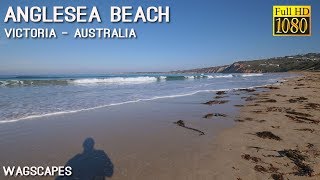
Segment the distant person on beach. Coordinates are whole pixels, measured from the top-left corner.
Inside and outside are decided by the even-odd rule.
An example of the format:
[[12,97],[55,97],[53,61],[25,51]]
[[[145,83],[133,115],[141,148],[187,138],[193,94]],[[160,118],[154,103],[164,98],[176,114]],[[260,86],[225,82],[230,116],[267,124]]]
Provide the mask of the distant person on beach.
[[98,150],[94,149],[94,140],[91,138],[87,138],[83,143],[83,152],[80,154],[78,154],[68,161],[65,166],[71,166],[72,168],[72,175],[69,177],[58,177],[57,180],[103,180],[107,178],[105,177],[112,177],[114,169],[113,163],[112,163],[110,159],[107,155],[103,150]]

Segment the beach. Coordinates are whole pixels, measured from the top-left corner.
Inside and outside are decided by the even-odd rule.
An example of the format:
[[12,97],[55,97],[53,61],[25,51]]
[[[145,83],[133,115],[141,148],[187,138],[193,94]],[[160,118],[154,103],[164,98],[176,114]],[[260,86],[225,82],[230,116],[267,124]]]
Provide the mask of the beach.
[[[97,169],[101,168],[95,161],[79,160],[78,156],[91,157],[84,153],[85,142],[88,138],[94,141],[92,152],[93,159],[99,159],[98,152],[106,155],[109,163],[109,174],[105,177],[113,179],[249,179],[319,179],[319,147],[318,138],[320,129],[318,124],[319,116],[319,81],[320,73],[299,73],[293,78],[288,78],[273,85],[261,86],[214,91],[204,91],[188,96],[179,96],[172,98],[164,98],[93,109],[71,113],[67,113],[33,118],[0,124],[1,155],[0,160],[3,166],[63,166],[71,162],[77,162],[77,168],[83,169],[83,177],[96,172],[85,167],[90,164]],[[1,179],[15,179],[1,176]],[[54,179],[57,177],[47,177],[47,179]],[[28,179],[44,179],[39,177]]]
[[[111,179],[196,179],[210,177],[213,172],[210,167],[202,168],[202,162],[210,163],[211,159],[205,157],[213,149],[212,144],[213,139],[222,129],[233,126],[236,107],[232,106],[243,101],[238,97],[234,96],[234,101],[217,107],[213,111],[213,106],[201,104],[215,96],[214,92],[209,93],[202,93],[192,96],[164,99],[127,104],[74,113],[44,117],[2,124],[0,125],[1,153],[0,160],[3,166],[63,166],[76,155],[83,153],[83,142],[88,138],[94,139],[95,143],[94,148],[105,152],[110,159],[114,167]],[[212,119],[206,119],[202,117],[211,112],[228,113],[228,117]],[[199,132],[180,127],[173,123],[181,119],[188,126],[202,131],[206,134],[200,136]],[[83,161],[81,165],[84,172],[91,171],[86,168],[88,162]],[[43,179],[43,177],[30,177],[30,179]],[[0,179],[16,179],[2,176]],[[47,177],[47,179],[54,179],[54,177]],[[29,179],[23,176],[21,179]]]
[[217,145],[214,151],[215,157],[213,165],[217,172],[216,179],[315,179],[319,179],[320,167],[320,161],[319,157],[320,153],[319,135],[320,129],[319,124],[320,112],[319,114],[320,103],[319,88],[320,73],[301,73],[302,77],[289,79],[278,86],[272,86],[271,91],[260,93],[250,98],[248,102],[241,110],[237,125],[223,132],[217,137],[216,142]]

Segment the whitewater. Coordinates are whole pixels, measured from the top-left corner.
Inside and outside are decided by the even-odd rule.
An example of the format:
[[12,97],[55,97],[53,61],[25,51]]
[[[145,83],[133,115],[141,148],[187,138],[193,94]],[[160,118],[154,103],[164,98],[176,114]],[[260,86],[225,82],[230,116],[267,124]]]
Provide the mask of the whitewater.
[[193,95],[200,92],[204,92],[261,86],[268,84],[272,84],[284,78],[291,76],[290,74],[263,74],[257,73],[255,74],[118,74],[96,75],[81,75],[74,76],[70,75],[50,76],[0,76],[0,124],[35,119],[41,117],[69,113],[73,113],[111,106],[147,101],[164,98],[170,98]]

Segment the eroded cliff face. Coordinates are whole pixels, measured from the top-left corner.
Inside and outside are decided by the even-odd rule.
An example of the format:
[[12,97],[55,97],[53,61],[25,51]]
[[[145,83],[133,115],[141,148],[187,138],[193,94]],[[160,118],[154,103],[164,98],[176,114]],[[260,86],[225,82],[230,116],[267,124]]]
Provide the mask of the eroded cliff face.
[[220,72],[225,73],[260,73],[263,71],[259,69],[251,69],[251,65],[246,64],[237,62],[235,63],[234,63],[230,65],[222,71]]

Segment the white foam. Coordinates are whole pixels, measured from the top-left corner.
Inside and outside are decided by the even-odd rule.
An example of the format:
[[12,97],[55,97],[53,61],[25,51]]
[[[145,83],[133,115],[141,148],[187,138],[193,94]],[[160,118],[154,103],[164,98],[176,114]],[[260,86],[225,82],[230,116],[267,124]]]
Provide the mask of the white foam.
[[259,76],[263,76],[263,74],[259,73],[251,73],[253,74],[247,73],[249,74],[243,74],[240,76],[245,77]]
[[9,84],[7,81],[0,81],[0,85],[4,87]]
[[185,78],[190,79],[194,79],[196,77],[192,76],[184,76]]
[[3,87],[11,85],[12,86],[24,85],[24,81],[22,80],[3,80],[5,81],[0,81],[0,86],[4,86]]
[[174,95],[162,96],[158,96],[151,98],[145,99],[141,99],[123,102],[104,105],[88,108],[87,108],[76,110],[63,111],[55,112],[44,114],[36,115],[32,115],[25,117],[15,119],[5,120],[0,120],[0,124],[10,123],[17,122],[24,120],[32,120],[40,118],[53,116],[58,115],[68,114],[80,112],[84,111],[88,111],[103,108],[108,107],[121,105],[126,104],[135,103],[143,101],[150,101],[159,99],[172,98],[188,96],[194,95],[198,93],[205,92],[227,91],[232,90],[230,89],[219,89],[217,90],[201,90],[189,93],[183,94]]
[[216,78],[232,78],[234,76],[231,74],[227,74],[229,75],[218,75],[214,77]]
[[148,83],[157,81],[157,78],[155,77],[127,77],[129,78],[121,77],[116,77],[114,78],[98,78],[82,79],[72,80],[71,83],[83,85],[97,84],[133,84]]
[[162,80],[166,80],[167,77],[165,76],[160,76],[159,79]]
[[25,120],[32,120],[44,117],[47,117],[57,115],[67,114],[93,110],[103,108],[112,106],[116,106],[126,104],[135,103],[143,101],[150,101],[159,99],[172,98],[180,97],[189,96],[204,92],[209,92],[226,91],[237,90],[247,88],[251,88],[264,87],[273,84],[265,84],[267,85],[255,86],[247,87],[235,88],[227,89],[207,90],[201,90],[189,93],[183,94],[174,95],[162,96],[157,96],[152,98],[146,99],[141,99],[123,102],[104,105],[88,108],[76,110],[64,111],[50,113],[38,115],[31,115],[31,116],[14,119],[8,120],[0,120],[0,124],[11,123],[20,121]]

